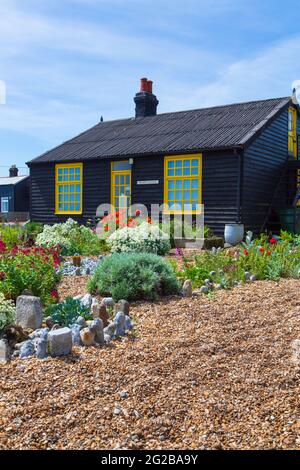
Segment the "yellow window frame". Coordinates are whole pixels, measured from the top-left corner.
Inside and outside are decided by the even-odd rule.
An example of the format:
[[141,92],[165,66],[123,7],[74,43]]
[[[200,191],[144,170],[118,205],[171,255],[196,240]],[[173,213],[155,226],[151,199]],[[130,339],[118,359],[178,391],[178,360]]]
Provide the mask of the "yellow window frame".
[[[77,214],[78,215],[82,214],[83,210],[82,211],[83,193],[83,163],[72,163],[68,164],[56,164],[55,169],[55,213],[59,215]],[[73,210],[63,211],[59,210],[59,187],[66,185],[75,184],[80,185],[80,211]],[[58,179],[58,174],[59,170],[66,168],[70,169],[74,168],[75,169],[80,168],[80,180],[74,180],[74,183],[70,181],[64,181],[60,182]],[[77,201],[74,201],[74,205],[75,203]],[[69,203],[70,205],[70,200]]]
[[[171,160],[175,162],[179,160],[183,161],[183,169],[184,167],[184,161],[193,160],[198,159],[198,179],[199,184],[198,193],[199,194],[197,203],[200,207],[202,203],[202,154],[193,154],[191,155],[183,155],[169,156],[165,156],[164,161],[164,214],[197,214],[201,213],[201,208],[198,210],[188,210],[183,208],[182,210],[170,210],[167,206],[169,205],[168,196],[168,182],[171,180],[175,181],[178,180],[190,180],[197,179],[192,175],[172,176],[168,176],[168,164]],[[184,201],[191,204],[196,201]],[[191,165],[190,163],[190,168],[192,168]]]
[[290,107],[288,111],[288,143],[288,148],[289,154],[293,156],[296,160],[298,156],[297,134],[297,111],[294,107]]
[[118,212],[122,208],[118,207],[117,209],[115,206],[116,192],[115,176],[129,176],[130,183],[130,190],[129,203],[127,209],[129,208],[131,204],[132,192],[132,170],[114,170],[114,164],[118,163],[122,163],[125,161],[119,161],[115,162],[111,162],[111,205],[115,207]]

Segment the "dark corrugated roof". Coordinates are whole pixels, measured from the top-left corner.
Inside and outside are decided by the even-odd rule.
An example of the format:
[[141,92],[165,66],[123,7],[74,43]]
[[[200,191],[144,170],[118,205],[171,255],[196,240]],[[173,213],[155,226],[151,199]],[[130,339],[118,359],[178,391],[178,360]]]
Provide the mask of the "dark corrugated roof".
[[28,163],[54,162],[84,160],[103,158],[145,155],[178,152],[189,152],[222,148],[230,148],[242,146],[248,142],[267,122],[290,102],[291,98],[279,98],[266,100],[179,112],[160,114],[156,116],[135,119],[133,118],[100,123],[83,133],[35,159]]

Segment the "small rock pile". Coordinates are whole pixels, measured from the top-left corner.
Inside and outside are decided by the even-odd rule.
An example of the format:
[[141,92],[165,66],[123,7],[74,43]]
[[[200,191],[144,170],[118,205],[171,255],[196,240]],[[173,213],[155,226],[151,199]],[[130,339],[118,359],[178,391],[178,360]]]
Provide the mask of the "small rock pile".
[[[182,294],[184,298],[189,298],[203,294],[207,294],[214,290],[221,290],[225,287],[221,284],[214,283],[209,279],[205,279],[203,285],[198,290],[193,290],[192,284],[190,280],[186,280],[183,285],[182,290]],[[244,276],[245,274],[245,283],[253,282],[257,281],[257,276],[246,271],[245,270]],[[237,287],[245,284],[241,281],[233,281],[232,287]],[[213,279],[216,275],[216,271],[210,271],[210,278]],[[219,273],[223,275],[223,271],[220,270]]]
[[91,275],[93,275],[100,262],[104,259],[104,255],[99,257],[100,258],[94,259],[86,257],[81,259],[81,266],[75,266],[72,261],[73,260],[68,260],[63,263],[57,271],[60,274],[67,276]]
[[[48,317],[43,324],[43,308],[39,298],[29,295],[18,296],[16,307],[16,325],[7,328],[0,339],[0,362],[7,362],[11,357],[24,359],[30,357],[35,357],[42,359],[49,357],[57,357],[69,355],[72,351],[72,346],[103,346],[115,339],[124,335],[133,328],[133,323],[129,315],[130,304],[125,300],[121,300],[116,305],[112,298],[104,298],[101,303],[90,295],[78,296],[83,305],[91,309],[93,320],[86,320],[79,316],[75,323],[66,327],[55,324],[52,318]],[[110,320],[108,309],[114,310],[114,319]]]

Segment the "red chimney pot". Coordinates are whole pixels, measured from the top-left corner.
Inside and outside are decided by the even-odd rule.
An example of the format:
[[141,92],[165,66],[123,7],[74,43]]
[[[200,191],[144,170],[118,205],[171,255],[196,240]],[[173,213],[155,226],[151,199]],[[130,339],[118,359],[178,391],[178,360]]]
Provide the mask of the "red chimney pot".
[[149,80],[148,79],[147,85],[148,83],[148,92],[151,93],[152,93],[153,89],[153,81]]
[[141,83],[140,92],[147,92],[148,90],[148,82],[147,78],[141,78]]

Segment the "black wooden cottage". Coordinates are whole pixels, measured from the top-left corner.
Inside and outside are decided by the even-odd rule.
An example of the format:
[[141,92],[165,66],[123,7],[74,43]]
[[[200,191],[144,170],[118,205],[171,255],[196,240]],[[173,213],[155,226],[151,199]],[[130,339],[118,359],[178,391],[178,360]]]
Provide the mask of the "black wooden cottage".
[[222,234],[226,223],[243,222],[246,228],[258,232],[267,227],[270,219],[277,217],[281,210],[292,208],[300,180],[300,165],[298,139],[300,132],[299,108],[294,99],[288,97],[171,113],[157,114],[158,99],[152,92],[152,83],[142,78],[141,91],[135,95],[136,115],[132,118],[103,122],[28,163],[31,177],[31,219],[45,223],[65,221],[69,216],[81,222],[94,217],[98,206],[110,202],[118,206],[119,196],[124,193],[132,204],[167,204],[171,213],[174,202],[194,212],[195,204],[201,202],[205,207],[205,223],[218,234]]
[[29,214],[29,192],[30,187],[29,182],[29,176],[18,176],[18,168],[14,165],[12,165],[9,171],[9,177],[0,177],[0,209],[1,219],[8,220],[21,219],[28,218]]

